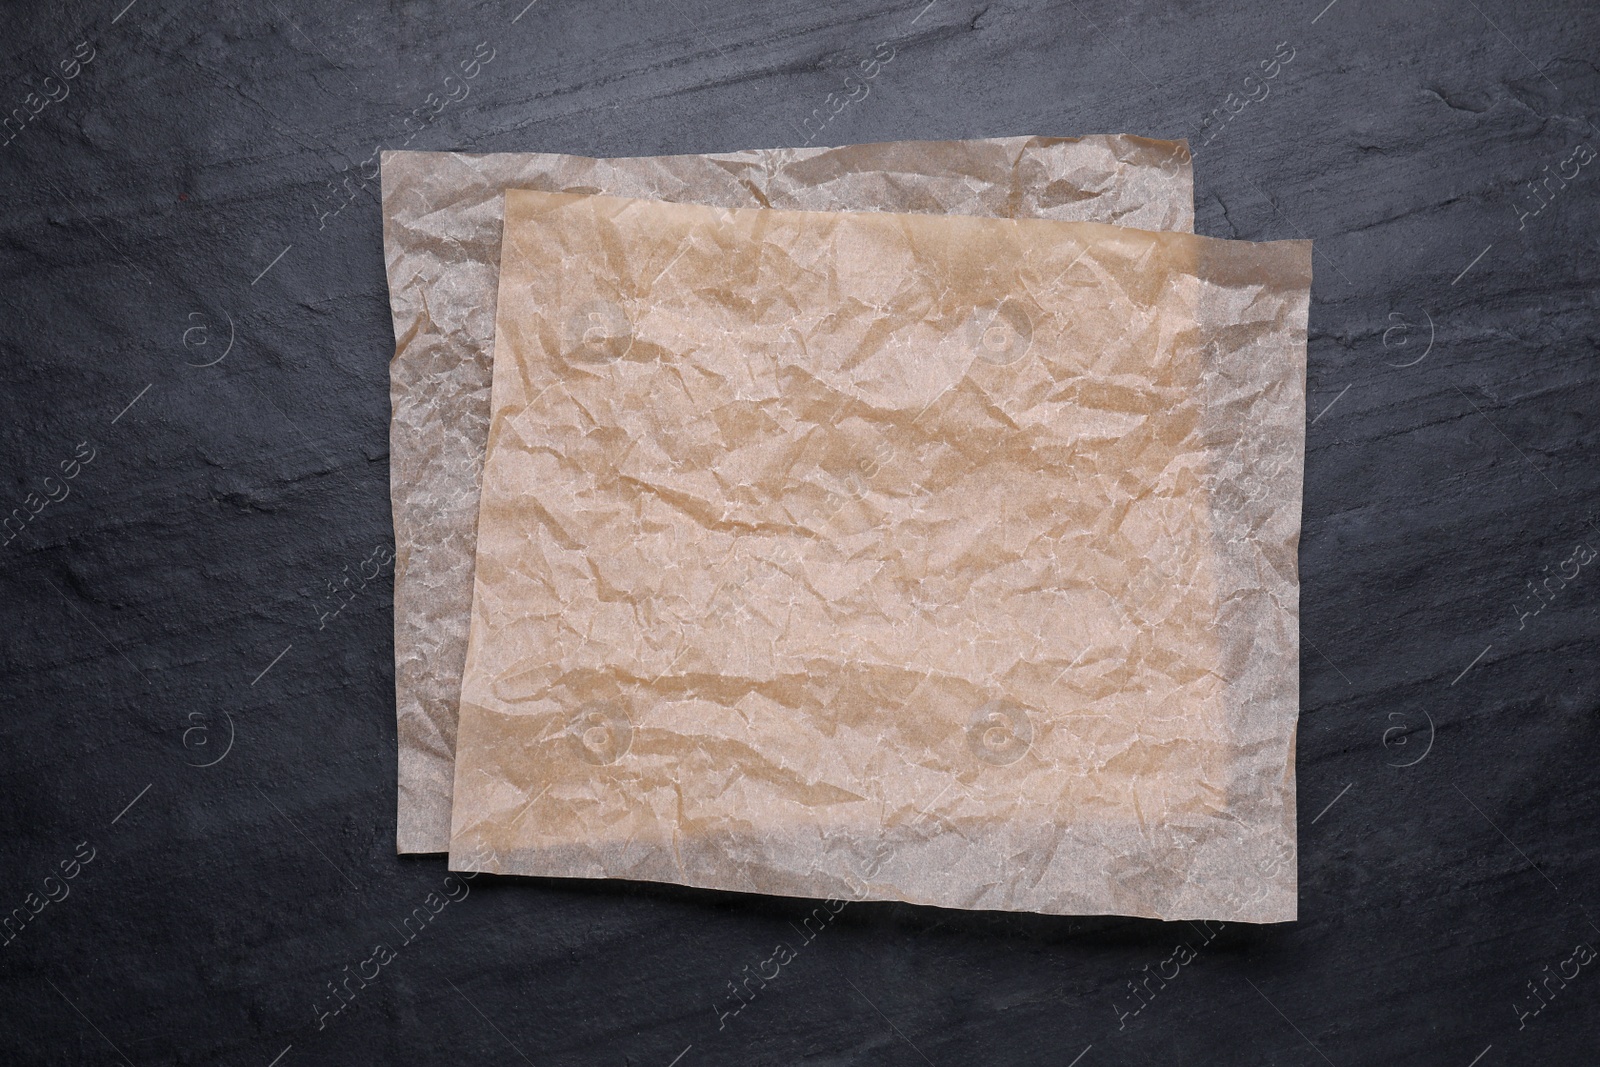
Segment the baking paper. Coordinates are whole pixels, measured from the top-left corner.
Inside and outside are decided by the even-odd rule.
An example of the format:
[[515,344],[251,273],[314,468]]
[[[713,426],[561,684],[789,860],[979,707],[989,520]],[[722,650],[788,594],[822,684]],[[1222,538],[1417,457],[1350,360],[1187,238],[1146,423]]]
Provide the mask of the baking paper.
[[391,480],[396,541],[395,626],[399,773],[397,847],[402,852],[442,852],[448,847],[457,709],[471,598],[478,492],[488,423],[493,327],[501,238],[501,189],[508,187],[615,193],[713,205],[908,211],[1091,220],[1154,229],[1193,230],[1192,176],[1186,144],[1122,136],[1014,138],[958,142],[899,142],[837,148],[773,149],[722,154],[603,160],[548,154],[385,153],[382,160],[385,247],[397,350],[391,366]]
[[624,878],[806,897],[898,900],[951,907],[1267,922],[1295,917],[1294,743],[1298,694],[1297,579],[1310,243],[1252,244],[1091,224],[884,213],[765,211],[508,190],[488,450],[481,497],[475,591],[456,759],[452,867],[528,875]]

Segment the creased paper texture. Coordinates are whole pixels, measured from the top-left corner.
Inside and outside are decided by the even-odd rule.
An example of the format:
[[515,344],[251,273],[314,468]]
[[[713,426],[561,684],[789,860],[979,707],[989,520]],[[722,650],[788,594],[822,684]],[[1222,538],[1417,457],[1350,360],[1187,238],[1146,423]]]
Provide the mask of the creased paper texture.
[[448,847],[457,709],[471,598],[478,491],[488,425],[493,323],[500,254],[502,188],[602,192],[712,205],[907,211],[1089,220],[1155,229],[1193,230],[1192,174],[1186,144],[1121,136],[1018,138],[955,142],[898,142],[839,148],[777,149],[706,155],[600,160],[549,154],[384,153],[382,165],[386,258],[397,349],[391,368],[391,478],[396,541],[395,618],[399,777],[397,847],[402,852],[444,852]]
[[457,749],[451,865],[513,874],[640,879],[790,896],[889,899],[953,907],[1265,922],[1293,919],[1296,907],[1293,753],[1298,698],[1297,573],[1310,243],[1251,244],[1090,224],[910,214],[742,210],[512,190],[506,194],[490,435],[481,496],[474,600]]

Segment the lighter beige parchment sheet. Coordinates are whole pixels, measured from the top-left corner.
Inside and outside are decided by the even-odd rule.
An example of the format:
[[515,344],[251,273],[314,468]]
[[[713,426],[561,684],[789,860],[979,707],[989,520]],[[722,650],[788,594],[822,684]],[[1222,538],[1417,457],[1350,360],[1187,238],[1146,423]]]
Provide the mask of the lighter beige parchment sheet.
[[1116,222],[1146,229],[1193,230],[1193,186],[1188,150],[1184,143],[1112,135],[1075,138],[1013,138],[944,142],[895,142],[836,148],[768,149],[716,154],[602,160],[555,154],[384,153],[382,164],[384,238],[397,352],[391,364],[391,485],[396,539],[395,610],[397,716],[399,753],[397,847],[400,852],[441,852],[448,849],[457,713],[470,610],[478,494],[488,427],[494,317],[501,241],[501,190],[510,187],[609,193],[729,207],[886,210]]
[[729,890],[1013,910],[1269,922],[1296,915],[1293,749],[1298,697],[1297,570],[1310,243],[1249,244],[1091,224],[908,214],[742,210],[508,190],[489,439],[480,508],[475,592],[457,751],[451,866],[527,875],[644,879]]

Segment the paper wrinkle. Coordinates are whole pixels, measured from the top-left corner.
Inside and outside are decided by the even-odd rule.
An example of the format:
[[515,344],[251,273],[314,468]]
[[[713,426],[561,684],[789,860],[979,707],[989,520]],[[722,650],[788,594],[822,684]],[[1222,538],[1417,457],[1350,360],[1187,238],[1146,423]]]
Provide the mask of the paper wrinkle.
[[1082,223],[928,215],[733,209],[511,189],[507,192],[488,453],[480,501],[474,598],[456,758],[452,866],[534,876],[626,878],[792,896],[888,899],[951,907],[1259,922],[1292,920],[1296,910],[1293,743],[1298,704],[1297,571],[1310,243],[1243,243]]
[[[397,350],[391,366],[391,488],[396,537],[395,622],[399,771],[397,849],[401,852],[443,852],[448,848],[458,704],[471,604],[479,485],[489,425],[489,399],[501,233],[501,192],[508,187],[612,193],[718,206],[877,210],[1112,221],[1148,229],[1193,230],[1193,182],[1187,145],[1125,136],[1010,138],[948,142],[898,142],[837,148],[768,149],[716,154],[600,160],[553,154],[384,153],[382,164],[385,251]],[[746,382],[747,390],[777,389],[776,378]]]

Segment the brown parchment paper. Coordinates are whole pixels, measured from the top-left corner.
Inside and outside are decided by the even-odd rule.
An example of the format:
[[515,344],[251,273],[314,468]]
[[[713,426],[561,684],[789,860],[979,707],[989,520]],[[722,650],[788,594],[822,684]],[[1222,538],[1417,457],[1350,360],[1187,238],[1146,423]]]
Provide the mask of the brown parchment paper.
[[954,907],[1270,922],[1296,916],[1293,750],[1298,699],[1297,573],[1310,243],[1251,244],[1090,224],[925,215],[742,210],[508,190],[490,428],[480,507],[475,592],[457,750],[451,866],[528,875],[629,878],[807,897],[892,899]]
[[396,543],[395,624],[399,772],[397,846],[400,852],[442,852],[448,848],[457,711],[470,608],[478,494],[488,422],[495,298],[500,256],[502,188],[601,192],[724,206],[911,211],[1100,221],[1149,229],[1193,230],[1192,174],[1187,144],[1123,136],[1012,138],[950,142],[896,142],[836,148],[754,150],[722,154],[600,160],[563,155],[388,152],[382,158],[384,233],[396,353],[391,365],[391,480]]

